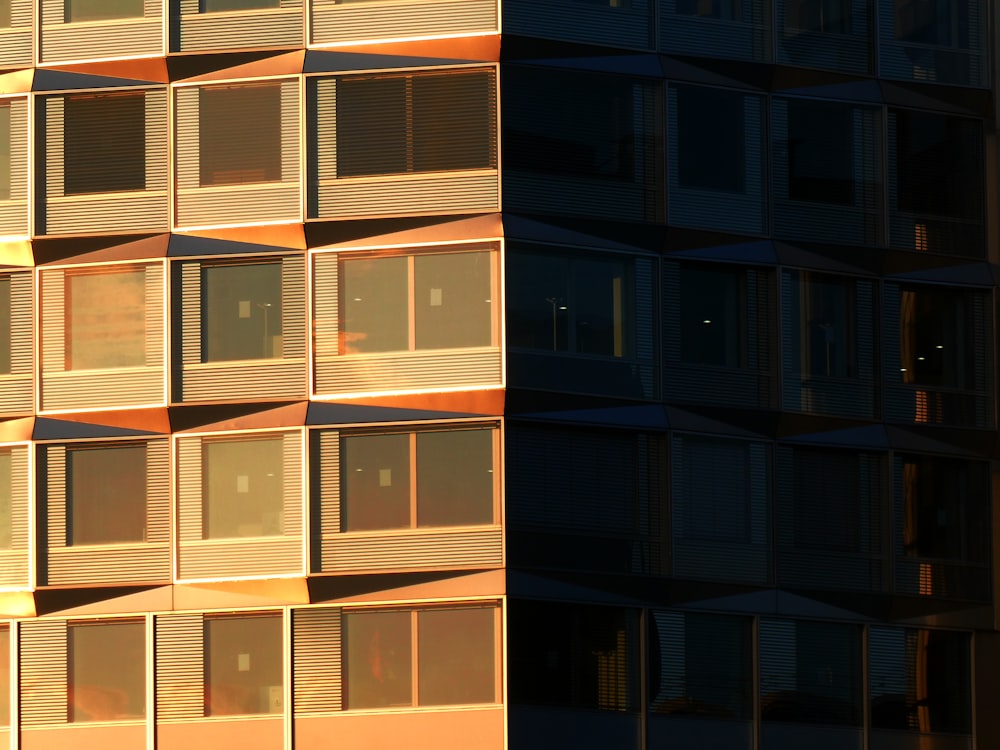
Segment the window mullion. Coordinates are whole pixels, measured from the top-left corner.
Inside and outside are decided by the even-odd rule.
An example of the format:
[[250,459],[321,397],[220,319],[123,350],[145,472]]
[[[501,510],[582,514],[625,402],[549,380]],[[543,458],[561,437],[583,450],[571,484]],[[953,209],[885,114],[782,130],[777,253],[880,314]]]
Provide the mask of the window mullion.
[[411,638],[411,705],[415,706],[419,706],[419,668],[418,639],[419,635],[418,630],[418,611],[413,609],[410,613],[411,619],[411,626],[410,630]]
[[417,452],[416,439],[417,441],[417,433],[411,433],[409,436],[409,446],[410,450],[409,459],[410,491],[410,528],[416,528],[418,524],[418,508],[417,504],[418,500]]
[[416,257],[412,255],[407,258],[407,315],[408,337],[408,351],[416,351],[416,288],[415,267]]

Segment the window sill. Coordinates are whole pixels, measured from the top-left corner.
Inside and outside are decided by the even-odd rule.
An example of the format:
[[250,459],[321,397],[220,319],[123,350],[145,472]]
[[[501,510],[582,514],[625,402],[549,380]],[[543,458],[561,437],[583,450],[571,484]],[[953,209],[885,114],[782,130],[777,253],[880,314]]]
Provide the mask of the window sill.
[[320,187],[333,187],[337,185],[354,183],[359,184],[370,182],[404,182],[415,179],[452,179],[458,176],[467,176],[471,178],[479,176],[493,176],[498,174],[498,168],[483,168],[469,169],[416,171],[401,173],[358,175],[339,177],[332,179],[319,180],[316,184]]
[[458,535],[467,533],[471,531],[494,530],[500,531],[502,528],[498,523],[478,525],[426,527],[354,531],[323,534],[320,538],[325,541],[332,541],[345,538],[373,538],[388,539],[394,537],[404,538],[411,536],[418,536],[428,534],[453,534]]

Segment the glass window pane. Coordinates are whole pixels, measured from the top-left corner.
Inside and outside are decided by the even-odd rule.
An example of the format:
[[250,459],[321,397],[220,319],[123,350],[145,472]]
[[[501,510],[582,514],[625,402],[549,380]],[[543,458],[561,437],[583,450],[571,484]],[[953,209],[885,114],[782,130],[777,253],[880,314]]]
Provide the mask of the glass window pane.
[[283,709],[282,650],[282,619],[280,614],[206,617],[204,628],[205,645],[205,716],[215,716],[281,713]]
[[493,505],[493,436],[491,430],[459,430],[437,432],[417,433],[417,525],[422,527],[490,524],[494,522]]
[[343,326],[341,333],[342,354],[400,351],[409,351],[408,259],[404,257],[389,258],[367,258],[344,261],[342,274]]
[[270,536],[278,536],[283,533],[284,509],[283,484],[283,437],[231,440],[205,441],[203,445],[203,535],[205,539]]
[[141,92],[119,92],[111,94],[90,94],[68,95],[64,97],[64,193],[68,195],[100,192],[139,191],[146,188],[145,161],[145,94]]
[[495,113],[489,103],[493,76],[486,72],[466,72],[441,75],[415,75],[411,77],[412,93],[412,171],[437,171],[492,168],[496,166],[493,152],[494,136],[496,125]]
[[376,708],[412,705],[412,661],[411,612],[350,612],[345,615],[347,648],[346,653],[345,704],[348,709]]
[[202,268],[202,349],[204,362],[280,358],[283,352],[282,325],[282,290],[281,286],[282,266],[281,262],[236,265],[206,266]]
[[[143,268],[128,267],[123,269],[92,271],[67,271],[65,276],[67,317],[66,324],[66,370],[97,369],[142,366],[146,363],[146,329],[145,272]],[[57,321],[47,321],[47,325],[55,325]]]
[[338,81],[336,93],[337,173],[339,177],[409,172],[410,162],[407,151],[407,79],[402,77],[368,78],[347,77]]
[[976,368],[975,361],[976,353],[972,344],[974,319],[964,292],[939,289],[902,290],[900,297],[900,354],[903,382],[909,384],[974,389]]
[[851,33],[850,0],[785,0],[785,28],[816,32],[847,34]]
[[0,727],[10,727],[11,674],[10,653],[10,632],[8,627],[0,627]]
[[282,180],[281,83],[263,83],[250,85],[207,87],[199,90],[199,153],[201,186],[228,185],[278,181]]
[[377,529],[408,528],[411,524],[410,435],[405,434],[355,436],[342,440],[342,466],[345,488],[342,511],[342,527],[344,531],[359,531]]
[[415,257],[415,301],[416,349],[488,346],[492,343],[492,331],[491,254],[487,252],[425,255]]
[[789,199],[794,200],[853,206],[855,201],[854,182],[854,110],[850,107],[831,103],[792,100],[788,102],[788,149],[787,154]]
[[741,93],[707,88],[677,87],[677,104],[678,178],[683,187],[743,193],[745,188],[745,144],[744,97]]
[[146,539],[146,445],[133,445],[98,448],[69,449],[66,454],[67,466],[67,545],[76,545],[142,542]]
[[74,623],[68,628],[69,682],[69,721],[74,722],[106,721],[132,719],[142,719],[145,715],[146,692],[145,687],[145,624],[140,621],[126,622]]
[[901,475],[903,504],[902,531],[903,553],[908,556],[985,564],[989,559],[988,515],[989,501],[989,482],[986,464],[950,460],[925,456],[907,456],[903,458]]
[[457,704],[491,703],[496,701],[495,674],[495,609],[469,608],[454,610],[431,610],[418,612],[418,704],[423,706]]
[[855,342],[856,336],[854,315],[855,305],[854,282],[833,277],[804,273],[800,275],[798,319],[793,322],[799,330],[799,359],[802,376],[807,377],[829,377],[848,378],[857,376]]
[[0,281],[0,374],[11,374],[11,280],[9,276],[1,276]]
[[727,21],[734,21],[738,22],[742,20],[742,3],[738,0],[676,0],[676,10],[679,15],[690,15]]
[[0,550],[7,550],[12,548],[13,500],[12,469],[12,456],[10,450],[2,450],[0,454]]
[[[12,17],[11,6],[12,0],[0,0],[0,29],[11,28],[12,26]],[[0,138],[0,143],[2,143],[2,138]]]
[[280,0],[201,0],[200,12],[209,12],[253,9],[276,8],[280,8]]
[[11,196],[11,162],[12,158],[11,137],[11,110],[9,105],[0,102],[0,200],[9,200]]
[[681,361],[690,364],[700,364],[739,368],[744,365],[742,334],[743,284],[740,272],[689,268],[681,268],[680,273],[680,315]]
[[507,277],[518,279],[518,284],[509,285],[506,295],[507,341],[509,346],[554,351],[567,351],[569,346],[569,318],[567,301],[569,297],[570,260],[563,258],[517,253],[510,253],[507,258]]
[[144,0],[65,0],[65,23],[140,17],[144,16]]

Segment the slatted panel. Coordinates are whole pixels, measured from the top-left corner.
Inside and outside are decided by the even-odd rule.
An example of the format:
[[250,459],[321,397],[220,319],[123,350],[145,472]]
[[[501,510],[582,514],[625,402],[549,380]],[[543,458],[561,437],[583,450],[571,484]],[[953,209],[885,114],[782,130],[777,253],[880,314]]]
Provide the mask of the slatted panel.
[[281,0],[280,8],[207,13],[199,12],[199,0],[180,0],[180,51],[213,50],[260,47],[300,47],[303,42],[303,0]]
[[499,210],[499,183],[496,170],[485,172],[448,173],[399,176],[344,178],[318,187],[318,201],[316,212],[317,218],[341,218],[375,216],[484,212]]
[[318,541],[315,548],[319,549],[319,540],[323,537],[341,533],[340,433],[333,431],[323,431],[318,434],[319,446],[319,497],[314,499],[318,506],[318,523],[313,530],[313,538]]
[[32,19],[33,5],[32,0],[10,0],[10,28],[0,30],[0,68],[17,67],[27,67],[31,65],[32,59]]
[[[650,4],[642,0],[625,3],[606,2],[602,4],[594,4],[572,0],[549,0],[533,3],[522,0],[503,2],[503,32],[538,37],[638,49],[648,49],[654,45]],[[569,17],[573,23],[566,22]]]
[[203,539],[201,498],[203,485],[202,474],[202,440],[198,437],[186,437],[178,440],[176,444],[178,495],[178,537],[180,544],[199,541]]
[[33,276],[31,272],[16,272],[9,275],[10,295],[10,375],[0,376],[0,415],[28,414],[33,411],[33,384],[34,380],[33,365]]
[[282,357],[289,359],[304,358],[306,353],[306,299],[305,276],[305,257],[300,255],[282,257],[281,275],[282,295]]
[[67,539],[66,511],[67,507],[67,452],[65,446],[58,445],[40,447],[44,461],[47,496],[46,501],[46,540],[47,552],[67,546]]
[[[679,142],[679,88],[671,85],[668,90],[668,215],[670,224],[707,227],[716,231],[725,230],[748,234],[762,234],[765,229],[766,194],[764,190],[763,141],[764,126],[762,97],[729,91],[729,96],[742,99],[742,123],[733,123],[733,128],[739,128],[744,141],[743,188],[740,192],[686,186],[681,183],[679,164],[681,151],[692,147]],[[718,117],[718,113],[709,111],[695,113],[688,109],[692,116],[707,121]]]
[[65,367],[65,337],[64,322],[65,300],[65,272],[61,269],[54,269],[41,272],[41,307],[43,332],[41,338],[41,350],[42,368],[44,373],[61,372]]
[[295,715],[328,713],[340,711],[342,707],[342,659],[341,610],[337,608],[295,609],[292,614],[292,631],[293,707]]
[[322,570],[331,573],[355,571],[384,570],[403,570],[496,567],[503,565],[502,544],[502,530],[497,528],[470,530],[441,530],[432,532],[419,530],[404,533],[386,534],[344,534],[324,539],[322,545]]
[[41,49],[42,62],[68,61],[139,56],[155,56],[164,54],[162,35],[163,0],[145,0],[143,17],[93,23],[65,23],[65,0],[40,0],[42,22]]
[[[9,143],[0,144],[0,149],[9,149],[10,160],[9,183],[9,197],[0,200],[0,235],[23,235],[28,234],[28,116],[28,101],[24,98],[0,99],[0,117],[4,118],[8,124],[7,133],[0,131],[0,139],[9,134]],[[6,41],[3,32],[0,32],[0,66],[4,53],[3,45]]]
[[496,0],[442,0],[416,4],[404,2],[341,4],[331,0],[315,0],[312,4],[312,43],[317,44],[328,44],[392,38],[449,35],[459,35],[498,30]]
[[253,223],[271,220],[298,220],[300,216],[299,111],[299,80],[280,81],[281,117],[281,181],[201,187],[199,116],[199,87],[183,87],[176,91],[177,143],[177,178],[178,184],[176,224],[182,226]]
[[0,552],[0,586],[27,586],[29,577],[29,522],[30,494],[28,481],[28,446],[13,446],[9,448],[11,469],[10,476],[10,547]]
[[185,367],[183,378],[182,398],[185,403],[234,399],[253,399],[258,400],[294,398],[305,396],[307,371],[305,359],[301,358],[296,361],[275,360],[242,361],[237,365],[210,363]]
[[316,370],[316,390],[321,391],[336,386],[326,380],[321,386],[320,373],[322,366],[318,363],[328,357],[339,355],[339,301],[340,297],[339,278],[339,256],[334,253],[314,254],[313,281],[314,285],[313,306],[313,320],[315,356],[317,361]]
[[[723,57],[760,62],[769,62],[772,58],[771,50],[770,5],[762,0],[734,0],[731,11],[739,21],[721,17],[701,17],[690,12],[684,13],[679,7],[681,0],[665,0],[659,5],[659,51],[699,56]],[[725,12],[720,9],[731,5],[717,1],[707,5],[719,15]]]
[[[799,67],[829,69],[849,73],[865,74],[871,72],[872,62],[871,49],[872,45],[869,3],[865,0],[850,0],[843,5],[843,12],[847,18],[846,25],[838,27],[838,19],[827,20],[828,27],[824,30],[819,19],[803,17],[814,12],[817,6],[805,3],[800,0],[777,0],[775,15],[777,30],[777,62]],[[801,12],[803,19],[796,23],[794,17]]]
[[67,628],[65,620],[48,620],[34,621],[29,620],[22,622],[20,629],[20,720],[23,727],[58,725],[66,723],[68,715],[67,692]]
[[767,444],[676,435],[671,441],[671,491],[673,539],[673,572],[677,577],[764,584],[770,577],[769,552],[770,463]]
[[168,614],[155,617],[156,718],[162,721],[200,718],[204,716],[205,705],[203,616],[199,614]]
[[394,390],[438,390],[444,388],[499,386],[502,375],[501,354],[498,347],[476,349],[444,350],[407,352],[384,355],[342,356],[316,362],[316,392],[342,394]]

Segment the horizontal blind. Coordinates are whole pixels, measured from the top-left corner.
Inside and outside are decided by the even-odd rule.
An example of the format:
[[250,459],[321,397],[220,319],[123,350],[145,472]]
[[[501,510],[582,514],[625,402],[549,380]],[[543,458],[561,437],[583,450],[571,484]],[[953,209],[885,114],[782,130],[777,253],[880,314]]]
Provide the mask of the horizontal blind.
[[67,663],[67,625],[65,620],[23,621],[20,630],[20,695],[21,725],[27,727],[64,724],[68,717],[67,690],[68,686]]
[[199,614],[170,614],[155,616],[156,717],[162,720],[203,718],[205,711],[204,652],[203,616]]
[[336,608],[294,609],[292,623],[293,706],[295,715],[341,711],[342,706],[342,661],[341,610]]

